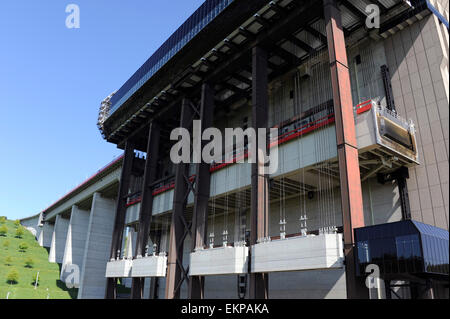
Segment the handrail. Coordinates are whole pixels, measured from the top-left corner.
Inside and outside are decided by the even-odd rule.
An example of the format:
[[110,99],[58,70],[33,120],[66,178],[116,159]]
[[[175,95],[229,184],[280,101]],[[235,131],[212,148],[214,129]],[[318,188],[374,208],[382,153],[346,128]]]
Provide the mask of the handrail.
[[[291,140],[309,133],[330,124],[335,122],[334,112],[302,126],[285,133],[278,138],[278,140],[269,144],[269,148],[286,143]],[[226,167],[248,157],[249,155],[247,145],[242,152],[234,155],[231,161],[212,165],[209,171],[214,172]],[[356,105],[355,110],[358,115],[369,111],[373,106],[373,100],[370,99]],[[171,182],[153,191],[153,196],[155,196],[170,190],[176,186],[173,180]],[[278,127],[280,129],[297,123],[303,121],[309,117],[314,117],[315,114],[311,114],[306,117],[298,118],[294,121],[284,121],[289,124]],[[129,206],[136,204],[141,201],[140,199],[128,205]],[[195,178],[195,174],[190,177],[191,182]],[[324,108],[321,112],[325,110]]]

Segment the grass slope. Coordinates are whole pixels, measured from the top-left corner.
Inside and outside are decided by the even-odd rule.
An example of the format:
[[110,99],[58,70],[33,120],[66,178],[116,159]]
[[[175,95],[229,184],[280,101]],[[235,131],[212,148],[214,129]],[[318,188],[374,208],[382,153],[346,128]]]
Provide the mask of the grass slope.
[[[10,292],[9,299],[67,299],[76,298],[77,289],[67,289],[64,283],[59,280],[60,274],[60,265],[48,262],[48,252],[45,248],[40,247],[33,235],[29,231],[25,229],[22,239],[15,237],[16,227],[13,222],[8,220],[5,224],[0,223],[1,228],[4,224],[8,227],[8,232],[6,237],[0,236],[0,299],[5,299],[9,291]],[[19,274],[19,278],[17,284],[12,285],[7,282],[7,275],[13,268],[17,270]],[[32,283],[32,276],[39,271],[39,286],[35,289]],[[19,252],[18,245],[24,241],[28,246],[27,252]],[[34,262],[33,268],[25,268],[25,262],[27,258],[32,258]],[[11,266],[5,265],[7,256],[12,258]],[[4,246],[5,241],[9,241],[9,247]]]

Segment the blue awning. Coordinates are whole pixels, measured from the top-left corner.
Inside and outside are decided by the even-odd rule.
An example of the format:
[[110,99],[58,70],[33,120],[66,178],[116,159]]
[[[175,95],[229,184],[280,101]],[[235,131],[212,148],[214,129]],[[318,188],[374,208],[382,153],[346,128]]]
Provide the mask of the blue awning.
[[443,229],[415,221],[409,221],[398,222],[378,225],[355,229],[355,237],[357,252],[357,266],[359,275],[364,276],[367,265],[372,264],[379,265],[381,274],[388,275],[400,274],[449,276],[449,232]]

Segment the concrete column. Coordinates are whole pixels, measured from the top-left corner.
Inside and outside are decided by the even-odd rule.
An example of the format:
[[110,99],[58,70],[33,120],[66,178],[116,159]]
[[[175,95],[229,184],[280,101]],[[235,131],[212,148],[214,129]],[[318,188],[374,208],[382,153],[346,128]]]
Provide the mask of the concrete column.
[[64,218],[60,215],[57,215],[51,242],[50,250],[49,255],[49,262],[56,263],[62,263],[63,261],[65,246],[67,235],[69,223],[69,219]]
[[151,283],[152,279],[150,278],[145,278],[144,281],[143,295],[143,299],[150,299],[150,295]]
[[95,193],[93,197],[92,205],[90,214],[83,260],[80,275],[80,285],[78,293],[78,299],[99,299],[105,297],[106,280],[105,276],[106,266],[110,256],[110,252],[114,222],[115,205],[115,201],[110,199],[102,198],[99,193]]
[[47,222],[46,221],[43,225],[38,238],[38,242],[41,247],[45,247],[49,248],[51,245],[52,237],[54,229],[54,224],[51,224]]
[[42,229],[41,225],[40,227],[39,225],[37,228],[36,226],[36,231],[35,236],[36,240],[39,240]]
[[39,226],[39,215],[32,218],[24,220],[21,220],[21,225],[24,227],[34,235],[36,239],[38,239],[40,230],[41,229]]
[[[128,231],[127,239],[124,242],[123,253],[124,251],[124,257],[128,259],[132,259],[133,257],[133,253],[135,250],[137,238],[137,233],[134,229],[134,228],[130,227]],[[132,278],[124,278],[122,281],[123,285],[127,288],[132,288]]]
[[[75,204],[72,208],[71,216],[68,229],[64,254],[61,271],[60,279],[64,282],[68,275],[72,272],[71,265],[77,266],[81,271],[83,260],[88,228],[89,222],[89,211],[81,210]],[[79,287],[79,278],[75,278],[75,287]]]

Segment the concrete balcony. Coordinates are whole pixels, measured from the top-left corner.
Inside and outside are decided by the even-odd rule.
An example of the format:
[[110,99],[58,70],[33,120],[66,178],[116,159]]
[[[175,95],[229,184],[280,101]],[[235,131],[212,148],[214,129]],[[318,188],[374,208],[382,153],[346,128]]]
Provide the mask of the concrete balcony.
[[207,249],[200,249],[190,254],[190,259],[189,276],[195,276],[222,275],[240,274],[244,274],[248,272],[248,247],[242,246],[237,246],[233,247],[228,246],[224,247]]
[[254,273],[277,272],[312,270],[318,270],[342,268],[344,259],[343,252],[343,239],[342,234],[323,234],[316,236],[315,235],[276,240],[271,240],[259,243],[251,247],[252,252],[251,257],[251,271]]
[[165,277],[167,268],[167,257],[164,255],[160,255],[158,256],[154,255],[152,256],[142,257],[133,260],[132,264],[131,273],[131,277],[138,277],[142,278],[149,277]]
[[105,278],[127,278],[131,277],[132,260],[124,259],[120,260],[114,260],[107,263]]

